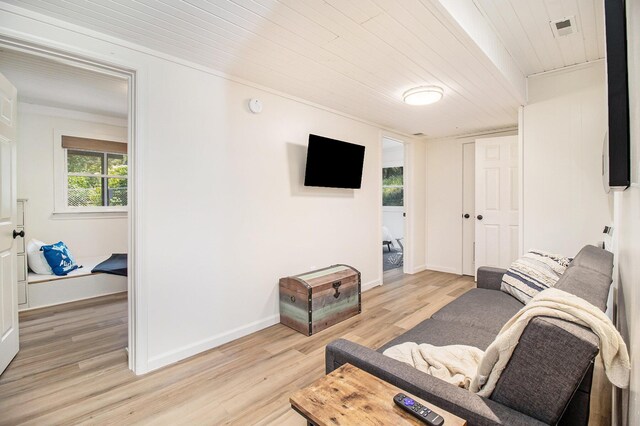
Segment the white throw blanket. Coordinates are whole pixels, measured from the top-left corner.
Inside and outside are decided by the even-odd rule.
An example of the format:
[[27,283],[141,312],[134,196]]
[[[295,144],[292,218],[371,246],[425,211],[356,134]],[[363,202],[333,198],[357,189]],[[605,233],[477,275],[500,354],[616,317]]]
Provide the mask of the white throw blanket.
[[579,297],[551,287],[539,293],[507,322],[495,339],[484,353],[478,349],[470,346],[458,345],[440,347],[424,344],[406,343],[387,349],[384,354],[448,382],[461,386],[486,397],[491,395],[516,346],[525,328],[534,317],[542,316],[561,319],[590,328],[600,338],[600,352],[607,377],[616,387],[627,388],[629,383],[630,363],[626,346],[622,338],[607,316],[599,309]]
[[462,345],[453,345],[440,347],[427,344],[419,344],[412,342],[406,342],[386,349],[383,354],[397,360],[408,364],[419,370],[462,388],[468,389],[472,380],[476,374],[477,368],[485,352],[475,347]]

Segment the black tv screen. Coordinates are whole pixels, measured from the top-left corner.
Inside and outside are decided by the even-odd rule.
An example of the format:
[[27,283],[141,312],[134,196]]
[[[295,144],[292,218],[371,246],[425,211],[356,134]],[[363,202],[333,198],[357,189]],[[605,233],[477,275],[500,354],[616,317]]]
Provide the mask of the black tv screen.
[[307,155],[305,178],[304,185],[307,186],[341,188],[360,189],[361,185],[365,148],[364,146],[310,134]]
[[625,5],[625,0],[605,0],[604,4],[605,18],[606,52],[608,95],[609,161],[609,187],[626,188],[630,183],[630,147],[629,114],[628,80],[627,67],[627,43]]

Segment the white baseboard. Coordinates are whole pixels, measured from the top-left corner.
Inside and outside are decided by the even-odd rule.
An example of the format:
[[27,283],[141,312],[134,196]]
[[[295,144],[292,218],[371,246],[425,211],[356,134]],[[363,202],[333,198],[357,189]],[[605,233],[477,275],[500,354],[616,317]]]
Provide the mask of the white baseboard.
[[[165,353],[149,358],[144,374],[211,349],[265,328],[279,323],[280,320],[279,313],[268,317],[231,330],[199,341]],[[382,284],[380,278],[361,285],[361,292],[369,290]]]
[[265,328],[280,323],[279,313],[260,320],[241,326],[229,331],[216,335],[165,353],[149,358],[145,373],[147,373],[160,368],[197,354],[211,349]]
[[424,264],[413,268],[413,270],[411,273],[411,274],[415,274],[426,270],[428,269],[426,264]]
[[369,290],[375,287],[382,285],[382,281],[381,279],[377,279],[361,285],[361,292],[364,292]]
[[462,275],[460,271],[454,268],[428,264],[424,266],[426,270],[431,270],[441,272],[449,273],[458,275]]

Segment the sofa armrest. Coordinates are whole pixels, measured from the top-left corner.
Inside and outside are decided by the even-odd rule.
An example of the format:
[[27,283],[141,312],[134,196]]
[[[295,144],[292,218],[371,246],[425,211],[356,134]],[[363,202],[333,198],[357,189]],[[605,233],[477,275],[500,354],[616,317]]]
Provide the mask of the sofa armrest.
[[541,425],[545,424],[533,418],[518,412],[500,404],[426,374],[404,363],[397,361],[371,349],[343,339],[339,339],[330,343],[326,348],[326,372],[329,373],[344,364],[349,363],[375,376],[412,394],[436,405],[466,420],[469,425]]
[[485,266],[478,268],[477,273],[477,288],[480,288],[496,290],[500,290],[502,280],[502,276],[506,273],[506,269]]

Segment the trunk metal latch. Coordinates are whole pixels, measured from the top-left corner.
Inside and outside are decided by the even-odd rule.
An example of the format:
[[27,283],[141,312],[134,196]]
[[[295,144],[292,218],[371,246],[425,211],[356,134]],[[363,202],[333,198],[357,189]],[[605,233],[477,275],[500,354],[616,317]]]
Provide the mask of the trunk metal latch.
[[339,288],[341,285],[341,281],[337,281],[332,284],[332,285],[335,290],[334,297],[334,298],[338,298],[340,294],[339,289]]

